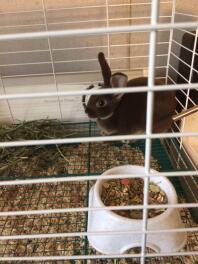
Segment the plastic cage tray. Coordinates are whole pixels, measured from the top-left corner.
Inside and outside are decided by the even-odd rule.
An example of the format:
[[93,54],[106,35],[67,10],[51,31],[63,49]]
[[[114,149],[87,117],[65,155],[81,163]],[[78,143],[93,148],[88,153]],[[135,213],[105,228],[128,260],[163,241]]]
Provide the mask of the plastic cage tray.
[[[0,189],[0,206],[2,211],[28,210],[62,208],[81,207],[88,206],[88,193],[93,181],[73,181],[73,182],[49,184],[42,184],[18,186],[7,186]],[[0,218],[0,229],[1,235],[13,235],[70,232],[82,232],[86,231],[87,225],[87,212],[79,212],[77,213],[63,213],[44,215],[12,216]],[[13,256],[35,256],[86,255],[99,254],[92,248],[89,245],[86,237],[82,236],[78,237],[34,239],[6,240],[0,242],[0,257]],[[72,146],[76,148],[80,145],[86,146],[83,153],[84,157],[81,161],[77,161],[75,157],[70,153],[70,160],[71,164],[76,171],[83,169],[83,173],[78,175],[87,175],[100,174],[102,171],[98,165],[97,147],[103,143],[90,143],[88,144],[82,144],[66,145],[63,147],[68,148]],[[152,155],[157,161],[160,167],[160,171],[171,171],[175,170],[167,152],[160,140],[153,140],[152,149]],[[76,131],[75,136],[93,136],[98,135],[98,130],[95,123],[64,124],[72,131]],[[163,257],[147,258],[145,263],[184,263],[196,263],[197,259],[196,255],[191,256],[173,257]],[[133,147],[144,154],[145,143],[143,139],[130,144],[130,147],[118,142],[108,142],[118,150],[124,153]],[[59,261],[58,263],[128,263],[132,263],[130,259],[106,259],[88,260],[77,260]],[[184,251],[193,251],[198,249],[198,232],[189,232],[188,237],[188,242]],[[195,227],[196,223],[192,219],[188,209],[181,209],[181,216],[183,221],[187,227]],[[173,179],[178,193],[180,202],[184,202],[183,192],[177,179]],[[108,158],[111,156],[111,149],[109,149],[109,153],[99,160],[103,165],[106,160],[106,165],[109,169]],[[76,175],[76,173],[68,173],[60,176],[71,176]],[[133,263],[140,263],[139,258],[134,258]],[[127,163],[127,160],[120,160],[120,164]],[[23,178],[19,175],[14,178]],[[142,166],[144,163],[144,156],[142,160]],[[48,146],[53,149],[56,146]],[[34,175],[34,179],[39,176]],[[49,261],[44,263],[53,263]],[[51,177],[55,175],[47,175]]]

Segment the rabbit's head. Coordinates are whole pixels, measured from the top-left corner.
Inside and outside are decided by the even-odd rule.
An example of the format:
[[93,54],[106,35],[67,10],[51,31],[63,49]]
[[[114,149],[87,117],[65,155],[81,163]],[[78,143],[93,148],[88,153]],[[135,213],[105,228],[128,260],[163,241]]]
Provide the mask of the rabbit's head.
[[[91,95],[86,106],[85,101],[85,97],[84,95],[83,102],[85,103],[83,103],[85,111],[89,118],[94,119],[107,119],[113,115],[113,114],[124,94],[105,94],[101,95]],[[114,87],[112,88],[121,87],[126,87],[127,85],[128,77],[124,74],[120,72],[114,73],[112,76],[110,68],[105,58],[104,54],[101,51],[98,55],[98,58],[102,73],[103,77],[103,83],[100,88],[102,89],[109,88]],[[93,87],[93,86],[88,87],[88,89],[94,88]]]
[[[121,94],[112,94],[94,95],[90,96],[90,98],[85,109],[85,111],[89,117],[90,118],[96,118],[104,120],[109,118],[113,115],[121,100],[124,94],[120,93]],[[125,87],[127,84],[127,76],[121,73],[117,73],[113,75],[112,75],[110,79],[111,87],[115,88],[118,87]]]

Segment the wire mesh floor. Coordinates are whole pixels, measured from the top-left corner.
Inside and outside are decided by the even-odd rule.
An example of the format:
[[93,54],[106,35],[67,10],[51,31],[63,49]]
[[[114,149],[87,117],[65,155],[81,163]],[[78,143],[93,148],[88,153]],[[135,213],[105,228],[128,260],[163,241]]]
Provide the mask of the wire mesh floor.
[[[0,211],[6,211],[48,209],[63,208],[84,207],[88,205],[88,192],[94,181],[74,181],[65,183],[41,184],[21,186],[8,186],[0,188]],[[137,141],[129,145],[121,143],[102,143],[80,144],[65,146],[59,146],[60,155],[67,165],[67,174],[64,176],[71,176],[74,174],[84,175],[95,174],[99,174],[105,170],[118,165],[129,164],[144,165],[144,141]],[[9,235],[36,234],[46,233],[81,232],[86,231],[87,223],[87,213],[82,212],[80,213],[64,213],[45,215],[0,217],[0,232],[2,236]],[[75,255],[85,255],[100,254],[90,247],[86,237],[80,237],[33,239],[10,240],[0,241],[0,256],[46,256]],[[165,149],[159,140],[153,140],[152,152],[151,167],[160,171],[169,171],[174,170]],[[198,263],[198,258],[194,256],[182,257],[159,257],[146,259],[146,263],[162,263],[166,264],[171,263],[185,263],[189,264]],[[79,260],[58,261],[57,263],[123,263],[140,263],[140,259],[135,259]],[[74,130],[80,130],[81,135],[94,135],[98,133],[97,129],[94,124],[71,125],[70,130],[73,126]],[[198,250],[198,232],[189,232],[187,244],[184,251],[194,251]],[[186,227],[194,227],[198,225],[192,219],[188,209],[179,210]],[[185,201],[182,190],[176,180],[175,181],[180,203]],[[53,263],[49,261],[39,263]],[[20,175],[15,175],[16,178],[20,178]],[[48,170],[47,176],[51,176]]]
[[[86,231],[86,213],[68,213],[66,214],[55,214],[48,216],[40,216],[14,217],[5,217],[0,219],[0,225],[1,235],[18,235],[31,233],[31,234],[63,232],[80,232]],[[14,240],[2,241],[0,244],[0,256],[48,256],[71,255],[98,254],[95,250],[90,247],[87,241],[84,237],[77,237],[73,238],[36,239],[20,240]],[[171,257],[151,258],[147,260],[147,263],[190,263],[196,263],[196,259],[198,261],[194,255],[189,257]],[[190,251],[197,250],[198,246],[198,234],[194,232],[188,233],[188,240],[186,250]],[[196,226],[191,217],[188,210],[182,210],[180,212],[186,227],[192,227]],[[87,263],[115,263],[114,260],[100,260],[87,260]],[[117,263],[139,263],[139,259],[133,259],[133,262],[129,259],[117,260]],[[69,261],[67,263],[83,263],[86,261]],[[55,189],[59,189],[57,184]],[[55,206],[57,201],[53,201]],[[48,207],[52,208],[50,203]]]

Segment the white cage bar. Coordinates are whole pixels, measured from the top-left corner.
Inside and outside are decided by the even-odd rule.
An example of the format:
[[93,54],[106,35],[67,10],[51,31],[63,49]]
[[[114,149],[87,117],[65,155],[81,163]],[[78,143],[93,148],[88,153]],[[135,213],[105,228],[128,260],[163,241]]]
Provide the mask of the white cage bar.
[[[5,119],[5,123],[24,121],[25,114],[17,114],[17,105],[13,103],[29,100],[35,101],[42,100],[58,100],[54,103],[55,109],[51,115],[64,120],[68,117],[65,113],[69,107],[65,109],[62,100],[66,98],[79,97],[83,95],[122,93],[147,92],[147,112],[146,133],[139,135],[93,136],[62,138],[38,140],[0,141],[0,148],[19,147],[81,143],[106,142],[128,140],[145,140],[145,174],[127,175],[128,178],[144,178],[144,200],[143,205],[125,206],[109,206],[102,210],[115,210],[143,209],[143,222],[142,231],[113,231],[108,233],[116,235],[131,233],[142,233],[141,254],[116,254],[100,255],[87,253],[78,255],[9,256],[0,257],[0,261],[30,261],[87,260],[124,259],[137,258],[144,264],[146,260],[154,257],[197,256],[198,250],[188,250],[175,253],[150,253],[146,252],[147,235],[151,233],[178,232],[186,231],[193,234],[198,231],[198,225],[178,229],[154,230],[147,230],[148,214],[148,209],[165,208],[198,208],[198,203],[185,201],[177,204],[155,205],[148,204],[149,183],[153,177],[163,176],[180,178],[185,177],[198,177],[197,166],[185,147],[185,138],[198,138],[198,131],[184,131],[185,121],[181,125],[176,122],[173,126],[172,131],[168,133],[152,134],[153,95],[155,91],[176,90],[181,92],[186,99],[183,103],[178,96],[176,100],[182,109],[188,109],[189,103],[196,105],[195,99],[191,97],[191,91],[197,91],[197,83],[192,82],[193,74],[198,72],[194,67],[197,54],[198,16],[177,9],[177,1],[160,1],[156,0],[148,1],[125,1],[118,3],[110,0],[97,1],[89,5],[85,4],[74,6],[51,7],[48,1],[41,0],[39,7],[31,10],[22,9],[18,11],[7,10],[0,13],[0,22],[2,15],[3,22],[0,28],[0,72],[1,76],[0,85],[0,104],[6,102]],[[133,78],[137,75],[148,75],[148,86],[142,87],[119,88],[100,90],[85,90],[87,83],[98,83],[101,79],[98,68],[93,64],[97,62],[96,55],[99,50],[106,51],[108,61],[113,71],[117,70],[127,71]],[[126,175],[95,175],[91,173],[87,176],[75,175],[64,177],[7,180],[0,181],[1,188],[19,186],[65,183],[90,181],[100,179],[125,179]],[[155,173],[150,173],[152,144],[153,139],[165,139],[167,146],[173,151],[172,160],[180,170]],[[78,207],[4,211],[0,212],[0,217],[29,216],[87,212],[102,209],[86,206]],[[54,238],[64,238],[85,237],[91,233],[78,231],[69,232],[10,235],[0,235],[0,241]],[[83,15],[77,20],[70,17],[71,21],[55,19],[52,14],[63,14],[60,12],[83,12],[88,9],[98,11],[98,17],[84,19]],[[192,50],[182,44],[181,38],[176,35],[186,33],[195,37],[194,45]],[[181,58],[174,47],[183,48],[192,53],[192,59],[190,65]],[[70,38],[91,37],[87,42],[83,39],[83,45],[77,40],[73,40],[74,46],[67,43],[61,46],[60,42]],[[178,69],[178,63],[182,63],[191,70],[188,79]],[[30,15],[33,20],[28,23],[22,18],[20,23],[13,24],[16,16]],[[192,164],[191,170],[186,164],[186,171],[179,163],[185,163],[182,155],[184,151],[188,157],[188,161]],[[143,8],[147,11],[145,15],[133,16],[133,8]],[[145,54],[132,54],[132,48],[145,48]],[[132,38],[138,38],[136,34],[144,34],[143,41],[133,43]],[[164,80],[166,84],[156,86],[154,82],[156,77]],[[117,17],[112,17],[112,8],[121,10]],[[177,83],[176,76],[181,77],[185,83]],[[13,17],[10,24],[5,21],[7,16]],[[123,37],[120,42],[115,38],[116,34]],[[104,232],[93,232],[96,236],[104,235]],[[80,50],[83,54],[78,56],[71,58]],[[39,45],[35,42],[31,46],[28,41],[40,41]],[[68,59],[63,56],[61,52],[67,52]],[[47,107],[42,114],[47,118]],[[170,11],[162,12],[164,5]],[[17,48],[13,49],[13,43],[17,43]],[[39,73],[40,66],[45,69]],[[29,82],[32,87],[28,90]],[[115,55],[118,50],[121,54]],[[25,45],[19,45],[24,41]],[[138,60],[138,66],[134,65]],[[195,29],[196,33],[190,31]],[[32,120],[28,116],[27,120]],[[159,71],[160,75],[156,76]]]

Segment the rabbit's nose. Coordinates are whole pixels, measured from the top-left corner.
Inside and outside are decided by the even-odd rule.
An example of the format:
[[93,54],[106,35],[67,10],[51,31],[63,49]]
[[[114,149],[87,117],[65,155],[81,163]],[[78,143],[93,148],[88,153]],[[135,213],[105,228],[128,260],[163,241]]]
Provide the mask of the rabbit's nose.
[[87,114],[91,114],[92,112],[92,110],[88,107],[86,107],[85,112]]
[[85,113],[88,114],[89,110],[89,108],[87,106],[85,109]]
[[85,112],[88,116],[90,118],[96,118],[96,117],[92,109],[88,108],[87,109],[86,107]]

